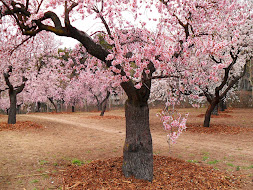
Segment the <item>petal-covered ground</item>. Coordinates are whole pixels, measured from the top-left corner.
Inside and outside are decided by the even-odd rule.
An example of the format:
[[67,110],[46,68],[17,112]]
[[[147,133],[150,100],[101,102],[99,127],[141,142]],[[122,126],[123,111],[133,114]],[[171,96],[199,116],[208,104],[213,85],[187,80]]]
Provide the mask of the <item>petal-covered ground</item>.
[[182,160],[163,156],[154,156],[154,177],[153,182],[150,182],[133,178],[134,177],[125,178],[121,170],[122,162],[123,157],[118,157],[105,160],[98,160],[82,166],[71,167],[71,168],[64,172],[63,177],[64,184],[63,189],[81,189],[79,190],[88,189],[158,189],[221,189],[227,189],[238,188],[240,184],[240,180],[239,176],[235,177],[228,174],[217,171],[210,167],[199,166],[195,164],[183,161]]

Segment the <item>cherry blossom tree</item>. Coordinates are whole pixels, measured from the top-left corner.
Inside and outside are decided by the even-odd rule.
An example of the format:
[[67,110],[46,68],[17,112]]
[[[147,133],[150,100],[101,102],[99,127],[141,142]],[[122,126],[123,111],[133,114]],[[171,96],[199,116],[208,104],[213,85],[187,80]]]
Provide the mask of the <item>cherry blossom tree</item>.
[[[12,31],[13,33],[12,35],[6,26],[6,25],[1,28],[2,32],[9,33],[8,35],[1,33],[1,42],[0,40],[1,46],[0,55],[1,59],[0,64],[1,69],[0,76],[1,84],[0,89],[2,93],[1,98],[1,102],[7,102],[0,105],[8,109],[8,124],[15,124],[16,122],[17,95],[22,92],[25,86],[27,79],[27,72],[28,68],[33,66],[29,60],[31,60],[30,47],[24,44],[23,48],[13,51],[11,50],[20,43],[21,37],[17,38],[14,37],[16,31]],[[8,96],[4,96],[4,91],[8,91]],[[8,98],[9,100],[4,99],[4,97]],[[26,54],[26,56],[22,55]]]
[[[37,92],[38,90],[33,88],[32,83],[33,77],[40,74],[38,70],[40,69],[37,63],[39,58],[40,57],[47,56],[52,50],[45,44],[51,39],[50,43],[54,42],[54,41],[50,34],[46,34],[42,35],[42,33],[34,38],[28,41],[20,36],[18,38],[13,36],[19,35],[14,33],[16,31],[10,31],[13,32],[6,36],[2,35],[1,42],[1,54],[0,52],[1,60],[1,72],[0,74],[1,84],[0,88],[2,93],[1,100],[1,107],[7,109],[8,109],[8,124],[16,124],[16,114],[17,106],[31,100],[31,96],[27,93],[33,89],[33,92]],[[8,91],[8,96],[4,95],[4,91]],[[2,29],[7,30],[6,26]],[[16,97],[19,93],[19,98]],[[48,79],[44,80],[48,82]],[[9,104],[8,101],[9,98]]]
[[68,104],[73,106],[77,104],[82,104],[85,99],[88,104],[96,104],[98,111],[101,111],[101,116],[103,116],[106,108],[107,102],[111,93],[115,93],[120,91],[119,84],[115,79],[112,72],[109,71],[99,62],[94,65],[95,60],[93,56],[89,56],[85,49],[82,45],[78,45],[68,54],[68,58],[66,59],[66,63],[64,63],[68,68],[66,69],[72,70],[72,74],[70,76],[70,80],[66,87],[65,92],[64,101]]
[[[148,102],[151,86],[151,80],[155,78],[165,78],[176,72],[184,73],[184,79],[195,69],[190,66],[198,64],[199,57],[207,58],[210,54],[219,59],[222,54],[219,50],[224,47],[232,48],[222,37],[227,31],[227,26],[244,24],[247,13],[249,14],[237,0],[222,0],[218,1],[200,0],[172,0],[168,1],[164,0],[157,1],[151,0],[147,1],[139,0],[127,1],[103,0],[63,1],[36,1],[28,0],[12,1],[2,0],[2,17],[10,16],[16,23],[24,36],[34,36],[43,31],[53,32],[57,35],[70,37],[79,41],[93,57],[93,63],[105,65],[114,75],[114,80],[118,82],[128,96],[125,107],[126,125],[126,138],[123,152],[124,156],[123,171],[126,177],[133,175],[137,178],[153,181],[153,159],[152,140],[149,125],[149,113]],[[97,18],[102,24],[100,28],[105,35],[105,39],[113,48],[109,50],[104,48],[92,35],[74,26],[75,19],[82,19],[84,25],[89,22],[87,18],[93,14],[95,23]],[[51,10],[57,7],[64,8],[63,15],[59,16]],[[241,9],[241,14],[234,14],[233,9]],[[236,58],[237,47],[232,52]],[[152,29],[148,26],[152,23]]]
[[[206,112],[203,127],[209,127],[211,114],[212,112],[227,95],[232,88],[245,73],[247,61],[252,54],[253,36],[249,34],[253,34],[253,28],[252,13],[248,12],[252,6],[246,6],[235,1],[231,1],[228,7],[228,11],[225,15],[219,11],[220,14],[206,18],[211,21],[203,23],[203,28],[198,28],[194,19],[191,8],[182,8],[186,16],[181,16],[176,18],[184,31],[186,40],[182,42],[181,53],[179,54],[183,54],[182,59],[178,59],[175,61],[187,62],[191,64],[185,65],[176,63],[176,70],[181,80],[175,85],[171,87],[176,90],[178,94],[188,95],[193,99],[202,100],[198,97],[205,97],[209,104],[208,108]],[[207,15],[209,10],[205,9],[200,2],[197,9],[200,15],[202,14]],[[211,23],[215,23],[215,25],[211,27]]]

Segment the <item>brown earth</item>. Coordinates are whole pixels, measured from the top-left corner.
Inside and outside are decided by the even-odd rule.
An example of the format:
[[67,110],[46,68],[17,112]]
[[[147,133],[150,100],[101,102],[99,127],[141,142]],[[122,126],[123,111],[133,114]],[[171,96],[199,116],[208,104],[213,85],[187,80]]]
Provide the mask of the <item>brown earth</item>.
[[[18,115],[18,125],[0,124],[0,189],[63,189],[103,189],[144,189],[195,189],[225,189],[223,188],[253,189],[253,117],[253,109],[234,109],[227,112],[231,117],[212,118],[210,129],[202,128],[203,119],[197,116],[204,113],[205,109],[179,109],[183,113],[190,112],[188,123],[189,129],[181,135],[176,144],[168,145],[165,131],[161,128],[161,123],[155,115],[160,110],[152,109],[150,115],[150,123],[153,140],[154,152],[154,183],[145,182],[131,178],[124,178],[121,171],[122,151],[125,135],[125,119],[123,110],[112,111],[106,112],[105,118],[99,117],[97,113],[37,114]],[[7,122],[7,116],[1,115],[0,122]],[[30,121],[25,123],[22,121]]]

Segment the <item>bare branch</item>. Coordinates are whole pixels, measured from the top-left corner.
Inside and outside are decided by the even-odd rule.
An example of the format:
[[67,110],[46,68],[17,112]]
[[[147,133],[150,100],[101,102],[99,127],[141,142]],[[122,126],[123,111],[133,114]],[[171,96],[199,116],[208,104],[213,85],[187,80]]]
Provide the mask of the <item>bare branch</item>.
[[106,21],[101,13],[98,9],[97,7],[93,7],[93,9],[92,10],[98,14],[99,14],[99,16],[106,29],[109,36],[113,41],[113,39],[112,34],[108,25]]
[[73,2],[69,8],[68,9],[67,2],[66,0],[65,2],[65,25],[66,27],[70,26],[69,14],[73,9],[75,7],[79,4],[74,2]]
[[38,13],[42,4],[44,0],[40,0],[42,1],[40,2],[36,12],[36,15]]
[[217,63],[217,64],[222,63],[222,62],[221,58],[220,60],[216,60],[214,56],[212,55],[210,55],[210,57],[213,61]]
[[26,8],[25,6],[26,10],[28,10],[29,2],[29,0],[26,0]]

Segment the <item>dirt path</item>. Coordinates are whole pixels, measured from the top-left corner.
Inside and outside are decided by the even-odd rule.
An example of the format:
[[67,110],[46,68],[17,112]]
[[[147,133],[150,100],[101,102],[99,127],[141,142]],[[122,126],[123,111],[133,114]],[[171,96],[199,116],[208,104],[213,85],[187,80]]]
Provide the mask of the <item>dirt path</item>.
[[[58,183],[61,183],[60,179],[55,179],[46,174],[58,173],[65,168],[75,160],[83,162],[90,162],[90,160],[101,159],[122,155],[122,148],[124,143],[125,133],[125,120],[123,111],[110,111],[102,120],[97,113],[52,114],[30,114],[17,116],[19,121],[32,121],[41,124],[44,128],[40,130],[12,131],[0,131],[0,189],[28,189],[59,188]],[[248,184],[247,189],[253,189],[252,183],[253,169],[253,145],[252,132],[234,135],[214,134],[201,134],[189,132],[185,132],[180,138],[176,144],[172,145],[170,152],[166,139],[166,134],[159,125],[160,125],[158,118],[151,116],[151,127],[154,150],[154,154],[176,157],[202,165],[208,165],[220,170],[235,174],[245,175]],[[0,121],[6,120],[6,117],[0,117]],[[190,122],[197,122],[195,116]],[[156,110],[152,110],[151,114],[155,115]],[[244,125],[250,125],[249,122]],[[249,112],[250,116],[253,113]]]
[[[247,134],[245,139],[245,133],[243,136],[239,135],[230,136],[230,138],[223,138],[224,135],[220,135],[216,134],[215,135],[205,134],[200,135],[191,133],[186,133],[178,140],[177,144],[173,145],[173,149],[182,149],[182,147],[190,147],[190,149],[194,150],[198,149],[215,150],[215,152],[229,152],[229,155],[243,155],[248,158],[253,158],[253,154],[252,147],[253,147],[252,134]],[[51,121],[55,123],[71,125],[72,126],[81,127],[94,130],[98,133],[103,132],[115,134],[122,136],[125,136],[125,132],[124,129],[118,129],[118,126],[113,125],[109,126],[106,125],[102,122],[98,123],[94,121],[87,120],[89,119],[77,121],[79,117],[74,117],[65,119],[61,118],[57,118],[53,115],[49,116],[31,115],[24,115],[25,119],[27,116],[27,120],[31,120],[31,118],[36,118],[37,122],[39,120]],[[158,146],[163,149],[167,149],[168,145],[165,141],[166,134],[161,131],[152,133],[154,146]]]
[[[100,124],[100,126],[97,122],[93,122],[89,120],[79,120],[79,118],[77,117],[64,119],[62,118],[57,118],[53,115],[49,116],[33,115],[24,115],[23,117],[28,119],[26,120],[31,120],[31,118],[33,118],[38,121],[39,120],[50,121],[55,123],[71,125],[72,126],[82,127],[88,129],[109,133],[114,133],[112,134],[119,133],[123,133],[123,131],[116,128],[111,128],[107,126],[105,127],[104,125]],[[96,125],[94,128],[94,124]],[[78,120],[80,121],[77,121]]]

